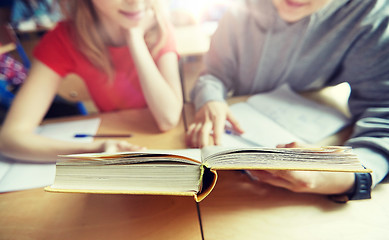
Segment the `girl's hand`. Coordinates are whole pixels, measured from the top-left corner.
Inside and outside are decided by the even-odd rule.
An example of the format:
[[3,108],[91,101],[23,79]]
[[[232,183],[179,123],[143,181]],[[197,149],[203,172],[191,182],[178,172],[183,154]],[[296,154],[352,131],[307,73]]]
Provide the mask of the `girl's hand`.
[[117,152],[136,151],[145,150],[146,148],[135,145],[123,140],[122,141],[114,140],[106,140],[102,142],[102,152],[112,153]]
[[195,118],[195,122],[190,125],[187,132],[186,137],[186,142],[188,146],[193,147],[201,148],[205,146],[209,145],[209,138],[212,134],[213,140],[215,145],[219,145],[221,136],[224,130],[226,120],[230,122],[232,129],[238,133],[243,133],[243,131],[233,116],[225,102],[211,101],[204,104],[196,114]]
[[[249,174],[258,181],[264,182],[275,186],[285,188],[295,192],[299,192],[323,194],[340,194],[346,192],[353,187],[355,178],[353,173],[335,172],[306,171],[296,171],[274,170],[257,170],[255,171],[249,171]],[[302,145],[295,142],[291,143],[278,145],[277,147],[291,148],[302,147]]]

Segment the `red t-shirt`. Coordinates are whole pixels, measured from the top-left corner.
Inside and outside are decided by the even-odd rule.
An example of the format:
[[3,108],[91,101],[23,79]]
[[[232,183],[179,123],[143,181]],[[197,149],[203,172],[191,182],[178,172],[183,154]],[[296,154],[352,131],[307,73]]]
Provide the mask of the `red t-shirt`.
[[[74,73],[78,75],[83,79],[87,86],[90,94],[96,105],[102,112],[122,109],[143,108],[147,106],[141,87],[135,65],[128,46],[120,47],[109,47],[109,52],[114,68],[115,73],[113,81],[109,81],[108,76],[103,72],[88,61],[89,60],[77,50],[71,37],[69,29],[70,25],[66,22],[62,22],[57,24],[56,28],[46,34],[34,50],[34,57],[63,77],[70,73]],[[170,32],[165,45],[160,51],[154,60],[156,63],[162,55],[168,52],[173,52],[177,53],[175,43],[173,36],[172,28],[169,26]]]

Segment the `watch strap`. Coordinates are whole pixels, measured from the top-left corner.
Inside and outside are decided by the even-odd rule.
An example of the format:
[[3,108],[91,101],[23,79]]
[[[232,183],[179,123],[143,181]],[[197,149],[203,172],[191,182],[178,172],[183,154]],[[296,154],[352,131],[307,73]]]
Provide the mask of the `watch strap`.
[[349,199],[352,200],[370,199],[371,198],[371,194],[372,178],[370,173],[355,173],[355,179],[354,190],[353,192],[349,194]]
[[371,198],[371,194],[372,178],[370,173],[355,173],[355,179],[353,188],[352,188],[347,192],[343,194],[335,195],[330,195],[329,198],[334,201],[338,203],[345,203],[350,200],[356,200],[369,199]]

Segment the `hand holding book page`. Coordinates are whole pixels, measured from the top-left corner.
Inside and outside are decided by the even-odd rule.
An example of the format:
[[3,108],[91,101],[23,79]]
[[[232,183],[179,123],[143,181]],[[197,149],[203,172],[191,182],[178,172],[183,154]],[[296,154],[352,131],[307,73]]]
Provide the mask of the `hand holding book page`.
[[247,144],[249,140],[256,143],[260,146],[274,147],[278,144],[286,143],[294,141],[305,143],[315,143],[335,133],[344,127],[349,123],[349,119],[340,112],[335,109],[307,99],[297,94],[290,89],[288,85],[284,85],[271,92],[258,94],[251,97],[245,102],[234,104],[229,108],[246,132],[240,136],[236,136],[229,134],[223,135],[223,145],[230,146],[237,145],[241,139],[241,144]]
[[217,176],[217,170],[235,170],[248,169],[257,170],[261,169],[284,170],[355,172],[371,172],[363,167],[351,148],[345,147],[301,148],[226,148],[215,146],[211,146],[201,149],[161,150],[149,150],[142,152],[105,153],[89,154],[79,154],[60,156],[56,166],[56,177],[53,185],[46,188],[47,191],[60,192],[104,193],[119,194],[138,194],[171,195],[193,196],[196,201],[200,201],[208,195],[216,184]]

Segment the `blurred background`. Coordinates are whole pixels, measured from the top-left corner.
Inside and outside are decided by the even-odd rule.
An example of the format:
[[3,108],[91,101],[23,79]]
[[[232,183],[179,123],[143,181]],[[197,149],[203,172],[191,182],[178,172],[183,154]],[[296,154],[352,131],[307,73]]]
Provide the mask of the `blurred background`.
[[[0,7],[0,90],[0,122],[3,118],[12,101],[14,95],[26,76],[32,59],[32,52],[35,46],[46,32],[55,27],[57,22],[63,20],[64,15],[60,8],[66,6],[67,0],[0,0]],[[164,0],[169,11],[170,20],[175,28],[177,47],[180,57],[180,66],[183,89],[185,100],[189,102],[189,93],[202,68],[202,60],[209,47],[210,38],[216,29],[218,21],[222,17],[229,5],[242,0]],[[81,79],[77,76],[69,76],[65,80],[59,90],[57,99],[46,117],[54,117],[78,114],[88,114],[97,112]]]

